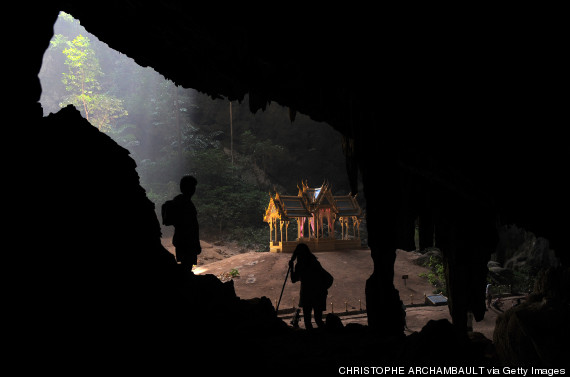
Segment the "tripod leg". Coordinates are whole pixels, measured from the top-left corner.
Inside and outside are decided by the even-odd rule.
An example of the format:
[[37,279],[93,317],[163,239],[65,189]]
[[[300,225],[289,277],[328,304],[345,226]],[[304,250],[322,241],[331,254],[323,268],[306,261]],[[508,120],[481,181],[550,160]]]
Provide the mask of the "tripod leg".
[[280,304],[284,289],[288,278],[289,272],[291,268],[290,266],[289,266],[283,285],[280,296],[279,301],[276,308],[276,312],[278,311]]

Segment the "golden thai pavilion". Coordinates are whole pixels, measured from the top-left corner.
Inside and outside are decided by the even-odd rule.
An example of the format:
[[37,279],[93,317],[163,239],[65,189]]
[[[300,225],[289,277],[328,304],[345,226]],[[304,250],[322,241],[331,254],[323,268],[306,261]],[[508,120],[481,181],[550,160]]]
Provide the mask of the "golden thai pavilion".
[[[298,243],[306,243],[312,251],[326,251],[361,248],[360,229],[361,222],[364,218],[363,213],[356,199],[356,195],[333,196],[329,184],[325,182],[320,188],[309,188],[306,182],[302,183],[297,196],[281,195],[277,192],[274,196],[270,196],[270,200],[264,216],[264,221],[269,224],[270,232],[270,252],[292,252]],[[297,221],[297,235],[293,240],[289,240],[289,226],[292,221]],[[335,237],[335,224],[337,220],[341,226],[340,238]]]

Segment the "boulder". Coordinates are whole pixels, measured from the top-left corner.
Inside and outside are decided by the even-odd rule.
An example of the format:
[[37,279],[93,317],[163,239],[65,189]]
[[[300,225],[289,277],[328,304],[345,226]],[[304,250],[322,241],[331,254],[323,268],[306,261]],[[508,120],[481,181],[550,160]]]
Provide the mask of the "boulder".
[[563,287],[570,287],[570,269],[566,267],[546,270],[542,270],[538,277],[535,287],[535,291],[522,303],[508,310],[497,318],[493,339],[498,355],[505,364],[516,366],[555,367],[566,364],[570,349],[568,339],[570,335],[570,325],[568,320],[570,316],[569,293]]
[[490,261],[487,263],[487,267],[489,268],[498,267],[502,267],[500,263],[496,261]]
[[328,313],[325,320],[325,326],[328,331],[337,332],[343,329],[345,327],[344,326],[339,316],[334,314],[335,313]]
[[550,249],[550,245],[548,240],[542,237],[538,237],[533,233],[525,230],[514,225],[503,226],[499,231],[499,242],[496,253],[497,261],[505,267],[514,271],[528,270],[537,271],[542,268],[557,267],[560,263],[553,250]]
[[428,250],[427,248],[423,254],[414,260],[414,263],[421,266],[426,266],[429,262],[432,257],[439,261],[443,260],[442,259],[442,254],[440,250],[436,248],[429,248]]
[[506,268],[498,267],[488,267],[490,277],[496,284],[501,285],[511,285],[513,281],[514,275],[512,270]]

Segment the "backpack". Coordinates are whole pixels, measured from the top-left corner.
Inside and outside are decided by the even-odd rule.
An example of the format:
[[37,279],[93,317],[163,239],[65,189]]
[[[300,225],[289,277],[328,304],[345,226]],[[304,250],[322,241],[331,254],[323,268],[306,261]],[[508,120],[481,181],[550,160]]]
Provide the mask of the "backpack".
[[332,285],[334,280],[333,276],[327,271],[323,268],[321,266],[321,270],[323,286],[325,289],[329,289]]
[[164,202],[161,208],[162,224],[166,226],[168,226],[175,225],[177,218],[177,207],[174,201],[175,200],[166,200],[168,201]]

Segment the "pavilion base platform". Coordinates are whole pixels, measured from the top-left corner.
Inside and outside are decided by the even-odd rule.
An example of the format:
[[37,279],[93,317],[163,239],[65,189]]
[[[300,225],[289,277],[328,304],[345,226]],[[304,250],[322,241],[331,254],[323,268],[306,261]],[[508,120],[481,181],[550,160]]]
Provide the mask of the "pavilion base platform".
[[270,252],[283,253],[293,253],[296,247],[300,243],[306,243],[312,252],[317,252],[341,250],[354,249],[361,249],[361,239],[351,239],[347,240],[327,239],[302,238],[295,241],[286,241],[270,242]]

